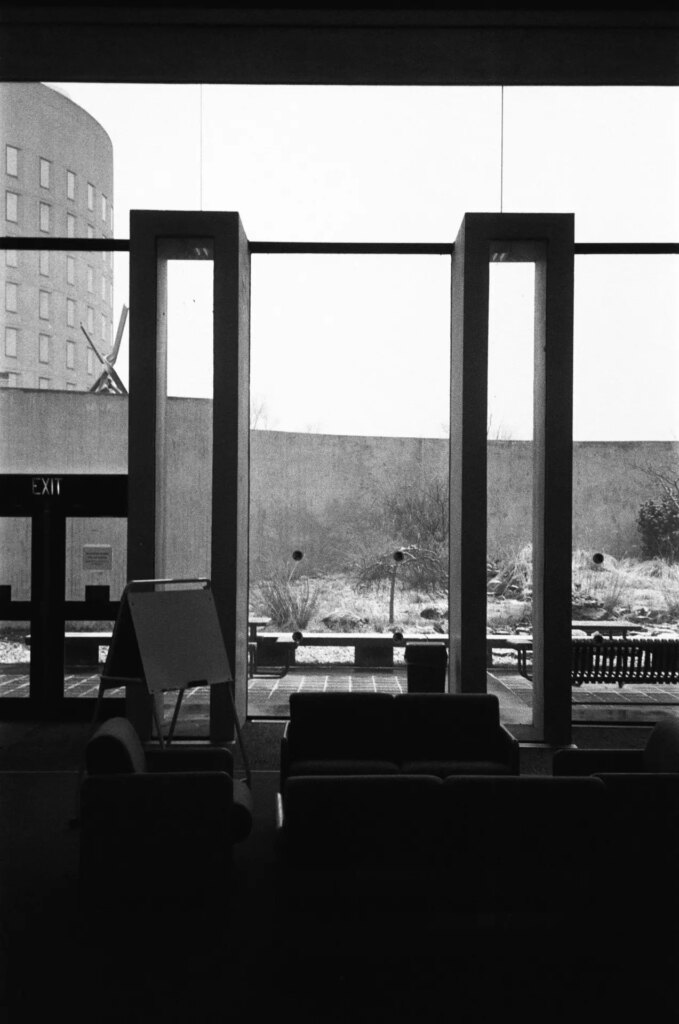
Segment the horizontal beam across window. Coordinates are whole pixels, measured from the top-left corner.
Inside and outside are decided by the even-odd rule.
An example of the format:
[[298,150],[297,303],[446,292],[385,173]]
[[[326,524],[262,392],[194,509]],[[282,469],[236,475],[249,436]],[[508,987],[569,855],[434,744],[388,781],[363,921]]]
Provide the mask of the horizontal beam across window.
[[[393,255],[453,255],[455,248],[454,243],[335,243],[250,241],[250,251],[254,254],[358,254]],[[0,249],[76,251],[106,251],[129,252],[130,246],[129,239],[91,239],[16,237],[1,237]],[[595,243],[574,243],[574,255],[664,255],[679,254],[679,243]]]

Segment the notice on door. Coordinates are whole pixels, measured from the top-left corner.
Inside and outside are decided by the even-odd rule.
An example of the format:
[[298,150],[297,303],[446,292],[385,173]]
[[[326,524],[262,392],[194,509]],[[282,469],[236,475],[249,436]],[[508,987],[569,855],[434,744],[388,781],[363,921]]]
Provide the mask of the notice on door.
[[105,571],[110,572],[112,569],[112,547],[109,545],[83,545],[83,570],[90,571]]

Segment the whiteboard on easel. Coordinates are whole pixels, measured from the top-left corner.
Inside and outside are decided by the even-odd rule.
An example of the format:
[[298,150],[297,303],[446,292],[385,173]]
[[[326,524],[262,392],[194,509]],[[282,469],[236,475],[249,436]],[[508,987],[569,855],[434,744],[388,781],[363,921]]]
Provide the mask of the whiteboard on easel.
[[233,681],[212,592],[208,589],[128,591],[127,598],[147,686],[150,693],[180,689],[194,685],[209,685]]

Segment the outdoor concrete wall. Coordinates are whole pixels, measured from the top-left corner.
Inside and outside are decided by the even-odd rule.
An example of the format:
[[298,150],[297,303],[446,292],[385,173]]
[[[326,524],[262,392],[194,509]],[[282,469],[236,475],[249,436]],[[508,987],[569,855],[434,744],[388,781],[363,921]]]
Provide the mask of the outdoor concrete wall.
[[[388,494],[426,486],[429,481],[447,474],[447,441],[442,439],[389,438],[255,431],[251,432],[251,497],[250,546],[253,565],[280,561],[291,568],[290,553],[298,547],[305,552],[305,570],[344,564],[360,554],[360,546],[383,536],[381,509]],[[0,392],[0,473],[123,473],[127,471],[127,398],[64,392],[10,391]],[[655,492],[647,469],[667,467],[679,472],[679,445],[672,442],[589,442],[575,444],[573,529],[574,547],[620,556],[640,553],[635,519],[640,503]],[[209,572],[209,513],[211,493],[211,403],[205,400],[171,399],[168,410],[168,535],[174,576],[204,575]],[[515,549],[529,542],[532,495],[531,445],[521,441],[490,441],[489,446],[489,551]],[[125,582],[125,521],[78,520],[70,523],[72,578],[68,597],[81,597],[86,583],[110,583],[114,597]],[[15,599],[27,596],[30,577],[28,522],[0,521],[1,560],[0,583],[12,583]],[[112,543],[114,550],[114,571],[109,575],[82,571],[81,546],[94,543]]]

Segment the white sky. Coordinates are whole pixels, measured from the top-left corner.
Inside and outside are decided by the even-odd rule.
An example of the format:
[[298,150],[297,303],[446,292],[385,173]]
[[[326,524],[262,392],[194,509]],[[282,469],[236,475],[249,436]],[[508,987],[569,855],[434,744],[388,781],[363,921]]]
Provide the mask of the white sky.
[[[679,90],[666,88],[501,88],[106,85],[65,83],[59,86],[101,123],[113,141],[115,230],[118,237],[129,237],[129,209],[237,210],[252,241],[452,242],[465,211],[499,211],[511,212],[575,212],[576,241],[679,242]],[[444,437],[448,415],[449,261],[443,257],[253,257],[251,378],[253,403],[260,411],[259,425],[274,429]],[[575,437],[582,440],[679,439],[679,257],[579,257],[576,262],[575,355]],[[493,267],[491,299],[490,435],[530,437],[532,284],[529,267],[506,265]],[[210,395],[209,357],[210,266],[196,263],[177,267],[171,294],[171,393]],[[127,301],[127,259],[117,260],[115,306]],[[125,348],[117,367],[125,380]]]

